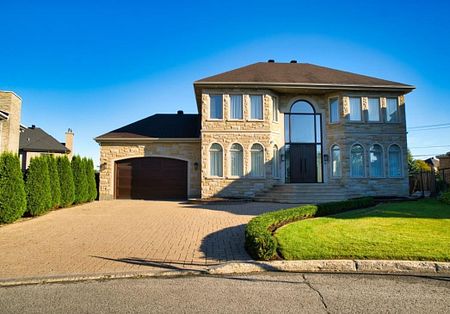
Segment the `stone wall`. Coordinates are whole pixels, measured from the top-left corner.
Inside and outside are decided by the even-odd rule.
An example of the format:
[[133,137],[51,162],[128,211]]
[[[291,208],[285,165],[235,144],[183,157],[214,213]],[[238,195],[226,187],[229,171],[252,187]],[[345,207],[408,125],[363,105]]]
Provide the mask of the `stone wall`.
[[21,112],[22,101],[17,95],[12,92],[4,92],[0,91],[0,110],[8,113],[8,119],[1,122],[2,124],[0,134],[1,137],[0,142],[0,152],[5,151],[13,152],[14,153],[18,153],[19,147],[20,130]]
[[165,157],[186,160],[188,163],[188,197],[200,197],[200,169],[195,169],[194,164],[200,162],[200,142],[182,142],[182,138],[179,142],[170,142],[154,141],[147,143],[141,143],[137,144],[116,142],[100,143],[100,181],[99,196],[101,200],[113,199],[115,194],[114,179],[114,168],[115,161],[129,158],[140,157]]

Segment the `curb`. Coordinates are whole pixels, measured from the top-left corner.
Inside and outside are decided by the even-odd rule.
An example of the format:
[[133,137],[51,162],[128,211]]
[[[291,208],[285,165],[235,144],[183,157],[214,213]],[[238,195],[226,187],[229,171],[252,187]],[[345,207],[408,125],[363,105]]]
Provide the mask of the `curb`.
[[279,261],[251,261],[229,262],[203,270],[177,270],[145,272],[97,274],[85,275],[59,276],[29,278],[0,280],[0,287],[9,287],[27,285],[35,285],[51,283],[63,283],[120,279],[157,278],[172,278],[189,276],[212,275],[234,275],[267,272],[325,273],[383,274],[401,274],[405,275],[409,274],[414,275],[420,274],[427,275],[450,275],[450,262],[412,261],[388,260],[303,260],[287,261],[283,260]]
[[360,273],[399,274],[435,274],[450,275],[450,262],[412,261],[388,260],[308,260],[286,261],[271,261],[267,262],[259,261],[231,262],[210,268],[207,274],[214,275],[240,274],[271,271],[286,272],[323,273]]

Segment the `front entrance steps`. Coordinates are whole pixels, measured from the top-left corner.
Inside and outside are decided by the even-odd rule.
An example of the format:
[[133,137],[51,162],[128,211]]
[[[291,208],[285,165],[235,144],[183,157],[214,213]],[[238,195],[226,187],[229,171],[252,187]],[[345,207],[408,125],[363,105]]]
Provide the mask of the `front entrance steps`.
[[321,203],[344,200],[348,198],[344,188],[342,185],[333,183],[297,183],[293,184],[286,184],[274,185],[273,188],[263,192],[257,193],[254,199],[255,201],[302,204],[314,204]]

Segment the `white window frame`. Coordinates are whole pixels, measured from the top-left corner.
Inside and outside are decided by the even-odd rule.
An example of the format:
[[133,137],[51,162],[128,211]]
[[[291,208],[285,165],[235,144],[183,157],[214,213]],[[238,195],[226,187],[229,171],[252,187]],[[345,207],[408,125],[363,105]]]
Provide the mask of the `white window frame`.
[[[368,97],[367,100],[367,121],[372,123],[377,122],[381,122],[382,117],[381,112],[381,101],[379,97]],[[370,117],[370,100],[372,99],[376,99],[378,102],[378,120],[371,120]]]
[[[249,97],[249,120],[252,121],[263,121],[264,119],[264,95],[260,94],[250,94]],[[260,119],[258,118],[253,118],[252,115],[253,112],[252,107],[252,97],[260,97],[261,101],[261,113],[262,117]]]
[[[388,177],[397,179],[402,178],[404,177],[403,153],[401,146],[396,143],[392,143],[394,144],[390,144],[387,151],[387,155],[388,161],[387,159],[388,165],[388,170],[387,168]],[[399,148],[400,158],[400,166],[399,164],[400,170],[400,175],[398,176],[392,176],[390,170],[390,165],[391,161],[390,156],[390,150],[392,146],[396,146]]]
[[[260,143],[256,142],[257,143],[253,143],[250,147],[250,162],[249,177],[254,178],[265,178],[265,150],[264,146]],[[262,168],[263,173],[260,175],[254,175],[253,172],[252,152],[254,145],[258,145],[263,149],[261,150],[262,154]]]
[[[382,145],[378,143],[373,143],[369,148],[368,160],[369,168],[369,176],[372,178],[385,178],[385,162],[384,157],[385,159],[384,149]],[[379,146],[381,149],[381,175],[379,176],[375,176],[373,175],[371,159],[372,150],[375,146]]]
[[[209,120],[214,120],[219,121],[223,120],[224,116],[224,98],[222,94],[210,94],[209,97]],[[213,97],[220,97],[221,99],[221,104],[222,102],[221,109],[221,118],[218,118],[212,117],[212,112],[211,107],[212,109],[211,102],[211,101]]]
[[[350,173],[350,177],[353,178],[365,178],[366,176],[366,151],[364,146],[360,143],[354,143],[350,148],[350,155],[349,153],[350,159],[349,167]],[[352,167],[352,151],[355,146],[361,146],[363,150],[362,154],[363,160],[362,162],[363,172],[362,176],[356,176],[353,174]]]
[[[243,121],[244,119],[244,95],[242,94],[230,94],[229,97],[229,101],[229,120],[234,121]],[[236,96],[240,96],[241,100],[241,118],[233,118],[232,115],[232,105],[231,98]]]
[[[335,97],[330,97],[328,98],[329,108],[329,123],[331,124],[335,124],[340,122],[340,108],[339,97],[337,96]],[[335,100],[336,100],[336,106],[337,116],[337,120],[335,121],[332,120],[332,101]]]
[[[330,149],[330,159],[331,173],[331,177],[334,178],[338,178],[342,177],[342,158],[341,149],[339,145],[337,144],[333,144]],[[333,151],[335,147],[337,147],[339,151],[339,170],[337,174],[334,174],[333,167],[334,156]]]
[[[239,178],[244,176],[245,170],[244,159],[244,150],[243,146],[239,143],[235,142],[236,143],[232,143],[229,150],[229,172],[230,172],[229,174],[231,178]],[[233,175],[232,159],[233,145],[239,145],[241,149],[242,157],[242,174],[240,175]]]
[[[216,142],[210,145],[208,151],[208,163],[209,169],[208,173],[209,177],[214,178],[223,178],[224,170],[223,172],[224,164],[224,153],[223,146],[220,144]],[[214,145],[218,145],[220,147],[221,151],[222,164],[221,175],[214,175],[212,174],[211,159],[211,150]]]
[[[362,102],[362,98],[359,96],[349,96],[349,115],[348,117],[349,121],[354,122],[363,122],[363,117]],[[359,119],[352,119],[352,109],[351,100],[354,99],[358,99],[359,101]]]

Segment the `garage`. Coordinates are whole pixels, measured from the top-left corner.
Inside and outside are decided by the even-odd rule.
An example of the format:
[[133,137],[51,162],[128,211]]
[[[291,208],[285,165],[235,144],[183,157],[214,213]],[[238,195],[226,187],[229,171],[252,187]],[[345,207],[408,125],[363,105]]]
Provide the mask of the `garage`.
[[186,161],[176,159],[159,157],[143,157],[141,158],[133,158],[122,160],[115,162],[115,195],[116,199],[133,199],[156,200],[162,200],[187,199],[188,176],[187,163]]

